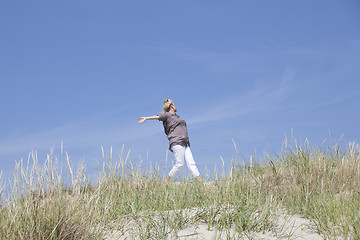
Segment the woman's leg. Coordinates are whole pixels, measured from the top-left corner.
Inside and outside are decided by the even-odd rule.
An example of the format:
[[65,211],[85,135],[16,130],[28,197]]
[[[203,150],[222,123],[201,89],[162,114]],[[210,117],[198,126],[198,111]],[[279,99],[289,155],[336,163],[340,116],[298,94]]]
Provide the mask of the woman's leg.
[[182,169],[184,165],[185,153],[185,147],[184,147],[180,145],[175,145],[172,147],[172,151],[174,152],[176,162],[175,164],[169,173],[168,176],[167,180],[171,180],[169,179],[172,178]]
[[185,150],[185,162],[186,162],[189,169],[192,174],[195,178],[199,178],[200,174],[197,167],[193,157],[192,153],[190,149],[190,147],[186,147]]

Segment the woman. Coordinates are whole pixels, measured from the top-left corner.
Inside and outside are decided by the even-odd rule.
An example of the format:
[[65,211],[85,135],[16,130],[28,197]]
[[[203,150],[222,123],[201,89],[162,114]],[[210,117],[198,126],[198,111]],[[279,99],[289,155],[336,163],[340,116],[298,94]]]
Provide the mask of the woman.
[[186,122],[182,119],[176,114],[177,110],[176,106],[171,99],[165,99],[163,103],[163,107],[164,113],[159,115],[146,117],[141,117],[138,119],[142,119],[137,123],[140,124],[148,120],[158,120],[163,122],[164,129],[169,141],[169,148],[175,155],[176,164],[173,167],[167,176],[166,181],[170,181],[183,167],[185,161],[193,176],[200,182],[203,182],[199,172],[197,168],[190,149],[190,144],[187,131]]

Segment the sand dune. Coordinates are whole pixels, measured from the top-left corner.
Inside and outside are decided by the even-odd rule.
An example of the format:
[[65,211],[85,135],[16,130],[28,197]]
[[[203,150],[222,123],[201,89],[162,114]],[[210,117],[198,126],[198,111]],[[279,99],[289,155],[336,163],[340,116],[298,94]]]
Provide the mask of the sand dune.
[[[193,224],[188,224],[184,229],[180,230],[177,234],[173,233],[169,233],[167,239],[192,240],[224,240],[229,239],[258,240],[294,239],[319,240],[324,239],[321,235],[317,234],[314,227],[311,222],[307,219],[297,215],[289,216],[281,215],[275,222],[275,231],[262,233],[254,232],[250,232],[239,234],[232,230],[220,232],[213,228],[208,229],[208,224],[204,222],[200,222]],[[135,223],[130,220],[124,229],[115,231],[104,239],[110,240],[140,239],[137,227]]]

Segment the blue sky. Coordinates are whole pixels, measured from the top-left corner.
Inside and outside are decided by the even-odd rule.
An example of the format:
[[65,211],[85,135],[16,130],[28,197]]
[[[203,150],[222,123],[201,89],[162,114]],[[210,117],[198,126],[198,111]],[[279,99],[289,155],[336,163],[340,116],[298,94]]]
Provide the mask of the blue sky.
[[264,152],[279,153],[286,135],[301,139],[309,138],[310,144],[320,144],[331,135],[334,140],[343,136],[342,141],[359,143],[360,137],[359,117],[360,93],[360,5],[359,1],[204,1],[90,1],[86,0],[42,1],[7,1],[0,2],[0,105],[1,109],[0,128],[0,165],[4,176],[11,176],[15,160],[26,159],[30,151],[37,151],[41,161],[52,148],[58,156],[62,140],[74,165],[83,160],[90,173],[96,166],[96,159],[101,159],[101,145],[108,153],[111,145],[115,154],[120,152],[123,145],[126,151],[131,150],[131,158],[135,163],[141,160],[164,165],[168,144],[160,122],[155,121],[137,125],[138,117],[162,113],[162,99],[172,98],[178,107],[178,114],[187,121],[192,150],[201,172],[221,165],[220,155],[228,165],[234,153],[233,138],[241,156],[248,157],[256,151],[260,155]]

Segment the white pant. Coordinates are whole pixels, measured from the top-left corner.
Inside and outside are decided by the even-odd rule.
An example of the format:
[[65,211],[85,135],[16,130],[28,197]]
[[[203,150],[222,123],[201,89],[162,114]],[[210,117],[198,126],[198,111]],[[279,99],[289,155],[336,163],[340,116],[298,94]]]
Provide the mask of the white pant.
[[185,161],[190,171],[194,177],[196,177],[200,176],[200,174],[196,166],[193,156],[189,147],[185,147],[180,145],[176,145],[172,146],[172,148],[173,153],[174,151],[176,163],[173,167],[169,173],[169,176],[172,178],[182,169],[184,165],[184,161]]

